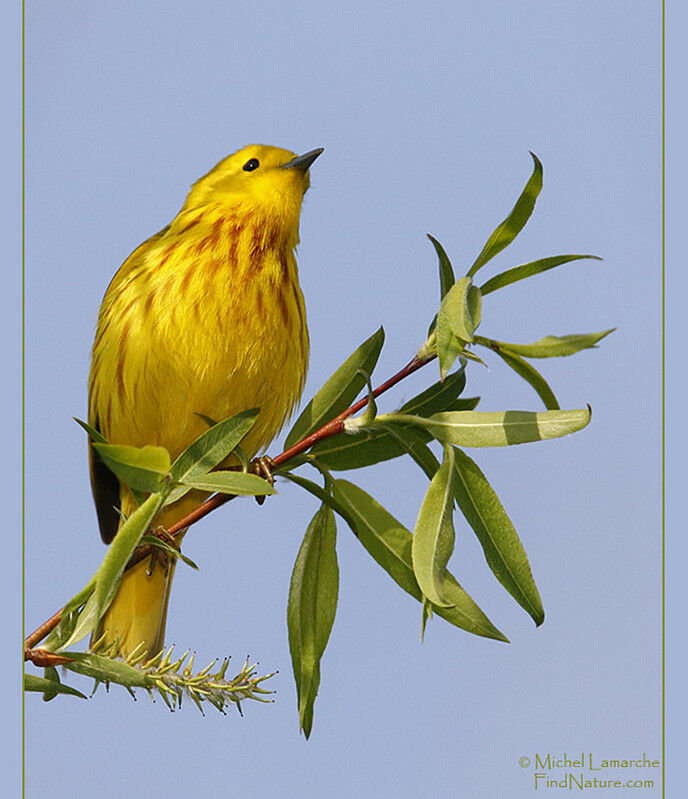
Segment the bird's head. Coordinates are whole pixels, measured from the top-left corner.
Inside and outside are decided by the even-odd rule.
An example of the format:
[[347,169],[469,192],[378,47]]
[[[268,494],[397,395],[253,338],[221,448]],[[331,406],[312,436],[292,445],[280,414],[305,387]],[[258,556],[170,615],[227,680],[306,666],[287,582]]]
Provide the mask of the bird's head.
[[211,204],[226,205],[232,209],[255,214],[285,225],[293,224],[297,226],[302,199],[310,184],[309,168],[315,159],[324,151],[321,147],[299,156],[285,149],[263,145],[249,145],[222,160],[192,186],[185,204],[186,210]]

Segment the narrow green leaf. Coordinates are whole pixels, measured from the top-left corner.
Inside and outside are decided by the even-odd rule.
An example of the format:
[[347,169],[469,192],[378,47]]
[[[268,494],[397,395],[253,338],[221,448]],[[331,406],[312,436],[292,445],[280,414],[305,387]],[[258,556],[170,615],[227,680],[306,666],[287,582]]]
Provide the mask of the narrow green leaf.
[[530,615],[538,626],[544,621],[544,612],[540,596],[532,574],[526,553],[512,523],[492,487],[475,462],[458,448],[455,453],[455,474],[454,489],[458,506],[476,535],[483,549],[487,563],[497,579],[512,596]]
[[365,384],[365,379],[359,370],[369,375],[373,373],[384,341],[384,332],[381,328],[356,349],[326,382],[304,409],[294,424],[285,441],[285,449],[306,437],[350,406]]
[[421,643],[425,642],[424,641],[424,637],[426,628],[428,622],[432,616],[433,610],[433,606],[431,602],[426,598],[428,597],[423,597],[422,603],[421,620]]
[[453,552],[455,536],[453,521],[453,503],[454,455],[452,446],[445,446],[443,463],[432,479],[420,509],[414,530],[412,549],[412,558],[414,573],[422,592],[434,605],[444,607],[451,606],[442,592],[448,561]]
[[76,417],[72,417],[87,433],[92,440],[97,443],[107,444],[109,443],[105,437],[101,433],[91,426],[85,422],[81,420]]
[[61,618],[58,624],[45,641],[43,647],[49,651],[55,651],[67,641],[73,633],[77,623],[79,615],[79,611],[93,593],[95,585],[95,578],[92,578],[88,584],[78,593],[67,602],[63,608]]
[[132,513],[119,529],[104,558],[95,576],[96,582],[93,597],[97,604],[99,619],[113,598],[125,567],[144,534],[163,503],[163,494],[157,493],[151,495],[143,504]]
[[439,381],[433,384],[416,396],[404,403],[400,408],[400,412],[427,416],[447,409],[447,404],[458,398],[465,388],[466,378],[464,368],[461,368],[447,377],[444,381]]
[[73,633],[79,616],[79,610],[75,609],[69,612],[63,611],[60,621],[48,637],[44,644],[45,648],[52,651],[61,646],[64,642],[68,640]]
[[163,503],[163,494],[156,493],[147,498],[143,504],[132,513],[119,529],[108,549],[94,578],[95,587],[79,616],[73,633],[59,650],[65,650],[93,631],[114,596],[126,564],[140,540]]
[[544,272],[563,264],[578,260],[591,259],[602,261],[598,256],[572,254],[547,257],[514,267],[496,275],[484,283],[480,288],[483,296],[513,283]]
[[498,225],[489,238],[467,274],[469,276],[473,275],[490,260],[509,245],[523,228],[532,214],[536,200],[542,188],[543,170],[540,160],[531,152],[534,163],[534,169],[521,194],[509,215]]
[[301,728],[307,739],[311,733],[313,718],[313,707],[320,681],[320,662],[328,641],[335,617],[338,593],[339,575],[336,553],[336,525],[332,510],[323,504],[309,524],[294,565],[290,587],[287,614],[290,650],[297,689],[300,723]]
[[533,387],[542,400],[545,406],[549,410],[559,410],[560,406],[553,392],[544,377],[530,364],[518,355],[509,352],[505,350],[494,350],[499,357],[520,376]]
[[24,690],[28,692],[38,692],[50,695],[53,695],[58,693],[71,695],[86,699],[87,697],[79,691],[67,685],[29,673],[24,673]]
[[420,602],[423,595],[413,571],[411,549],[412,543],[412,534],[382,506],[358,486],[342,479],[334,480],[333,496],[343,510],[345,519],[364,547],[373,558],[390,576],[403,589]]
[[[207,473],[223,461],[235,448],[252,427],[259,413],[259,409],[250,409],[237,414],[215,425],[201,435],[177,458],[170,468],[170,474],[174,482],[187,484],[189,480]],[[175,502],[190,490],[187,486],[180,486],[172,490],[165,504]]]
[[464,351],[466,343],[472,341],[475,325],[471,313],[468,297],[472,282],[470,278],[465,277],[458,280],[449,290],[442,300],[437,317],[436,330],[436,346],[441,378],[444,379],[459,355]]
[[162,479],[170,468],[170,456],[165,448],[154,446],[146,446],[141,448],[125,445],[100,444],[96,443],[94,447],[110,470],[124,483],[134,489],[145,492],[154,492],[159,489]]
[[[341,514],[361,543],[378,565],[404,590],[420,602],[423,596],[414,573],[412,558],[412,533],[407,529],[373,498],[359,487],[347,481],[339,479],[333,482],[333,493]],[[508,640],[493,624],[451,574],[447,571],[441,591],[452,607],[433,607],[434,612],[455,626],[477,635],[503,641]]]
[[210,428],[218,424],[218,421],[207,415],[198,412],[194,413],[205,422],[209,428]]
[[442,300],[450,289],[454,284],[456,280],[452,265],[441,243],[430,234],[426,234],[433,246],[438,257],[440,284],[440,300]]
[[466,342],[458,337],[445,323],[436,332],[436,338],[437,342],[436,347],[441,379],[445,378],[454,364],[457,358],[465,353],[465,346]]
[[43,695],[43,701],[47,702],[51,701],[58,695],[59,691],[55,686],[59,686],[61,682],[57,670],[54,666],[48,666],[44,668],[44,677],[53,687],[46,689]]
[[439,467],[439,463],[433,453],[429,448],[426,443],[423,436],[419,435],[425,432],[420,429],[409,426],[399,430],[393,425],[387,425],[386,429],[390,436],[395,439],[399,445],[416,463],[424,472],[431,481]]
[[612,328],[598,333],[584,334],[571,334],[563,336],[547,336],[531,344],[524,345],[485,339],[486,345],[499,354],[503,351],[516,355],[531,358],[544,358],[569,356],[588,348],[594,348],[597,343],[617,328]]
[[453,625],[474,634],[509,643],[509,639],[499,630],[492,623],[470,596],[462,587],[451,573],[447,572],[442,590],[444,595],[451,606],[447,607],[432,606],[434,613]]
[[77,616],[76,621],[72,626],[71,634],[67,637],[63,636],[54,642],[54,648],[52,651],[60,652],[65,650],[91,633],[95,628],[99,620],[97,603],[94,598],[95,584],[95,579],[93,582],[93,589],[90,594],[83,607]]
[[92,678],[98,681],[107,683],[112,682],[130,688],[140,687],[144,688],[152,686],[153,682],[144,671],[125,662],[90,652],[69,652],[70,662],[66,664],[66,669]]
[[427,418],[402,414],[388,414],[379,416],[375,423],[383,425],[389,422],[416,424],[426,429],[435,438],[444,443],[467,447],[505,446],[564,436],[582,429],[589,423],[591,416],[590,408],[576,410],[532,412],[528,411],[503,411],[497,412],[455,411],[439,413]]
[[275,489],[264,479],[252,474],[235,471],[214,471],[207,474],[198,476],[185,481],[184,485],[204,491],[216,492],[237,495],[271,495],[276,493]]

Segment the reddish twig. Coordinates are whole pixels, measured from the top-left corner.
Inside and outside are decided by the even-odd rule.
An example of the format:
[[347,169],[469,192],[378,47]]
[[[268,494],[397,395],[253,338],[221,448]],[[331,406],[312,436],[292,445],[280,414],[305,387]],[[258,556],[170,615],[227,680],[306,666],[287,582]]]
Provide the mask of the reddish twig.
[[42,640],[56,627],[62,616],[63,608],[57,612],[49,619],[41,625],[30,635],[25,639],[24,644],[25,650],[30,650],[38,644]]
[[[356,413],[368,404],[368,396],[362,398],[319,429],[272,459],[272,465],[276,468],[280,467],[296,456],[307,450],[318,442],[342,432],[344,428],[344,420]],[[177,536],[216,509],[234,499],[236,495],[226,494],[215,494],[178,521],[167,530],[170,535]],[[50,656],[54,658],[62,657],[33,647],[53,630],[60,621],[62,614],[61,609],[25,639],[25,660],[30,660],[37,665],[42,665],[33,658]],[[414,357],[409,363],[373,391],[372,395],[376,398],[435,358],[435,354],[424,358]],[[130,568],[151,554],[152,548],[149,544],[137,549],[125,568]]]

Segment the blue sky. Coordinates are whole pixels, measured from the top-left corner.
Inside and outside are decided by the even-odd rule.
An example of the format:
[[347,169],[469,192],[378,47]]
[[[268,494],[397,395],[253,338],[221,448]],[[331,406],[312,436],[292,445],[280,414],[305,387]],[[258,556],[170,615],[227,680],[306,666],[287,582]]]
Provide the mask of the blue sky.
[[[173,715],[142,696],[136,704],[116,688],[89,701],[27,699],[27,787],[29,796],[200,795],[374,797],[458,796],[523,797],[533,795],[533,770],[519,767],[519,758],[545,752],[592,752],[600,758],[646,752],[660,758],[660,152],[659,11],[655,4],[633,2],[522,2],[395,4],[234,3],[88,5],[77,2],[27,6],[26,387],[27,436],[26,614],[31,629],[83,584],[103,556],[89,490],[83,436],[70,417],[85,415],[85,382],[97,308],[110,277],[132,249],[176,214],[190,183],[224,155],[253,140],[303,151],[323,145],[303,211],[298,261],[313,344],[306,399],[356,345],[383,323],[388,338],[376,374],[379,382],[405,363],[421,343],[438,298],[435,258],[424,233],[437,235],[462,273],[510,207],[531,171],[530,149],[545,163],[545,185],[528,228],[484,273],[561,252],[595,253],[605,261],[575,263],[485,298],[481,333],[525,343],[545,335],[619,328],[596,350],[540,365],[564,407],[593,406],[593,424],[573,437],[535,445],[471,453],[493,483],[526,546],[548,617],[539,630],[494,581],[469,530],[459,522],[452,570],[511,642],[508,646],[468,636],[435,619],[421,647],[418,608],[373,564],[345,527],[339,526],[340,603],[326,656],[311,740],[299,736],[284,612],[291,568],[314,503],[287,483],[264,507],[238,500],[200,524],[184,544],[202,571],[177,570],[167,642],[197,649],[199,659],[251,653],[266,670],[278,669],[276,704],[246,706],[244,719],[185,709]],[[411,527],[426,486],[414,465],[399,462],[351,476]],[[467,394],[481,394],[483,410],[540,409],[536,395],[495,359],[488,370],[470,367]],[[435,379],[433,366],[389,396],[389,410]]]

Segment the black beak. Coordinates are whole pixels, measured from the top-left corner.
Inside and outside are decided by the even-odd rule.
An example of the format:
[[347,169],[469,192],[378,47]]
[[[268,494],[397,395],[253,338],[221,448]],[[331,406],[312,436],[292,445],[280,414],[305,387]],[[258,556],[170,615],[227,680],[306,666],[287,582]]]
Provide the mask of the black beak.
[[324,148],[318,148],[296,157],[280,167],[281,169],[296,168],[304,175],[311,165],[324,150]]

